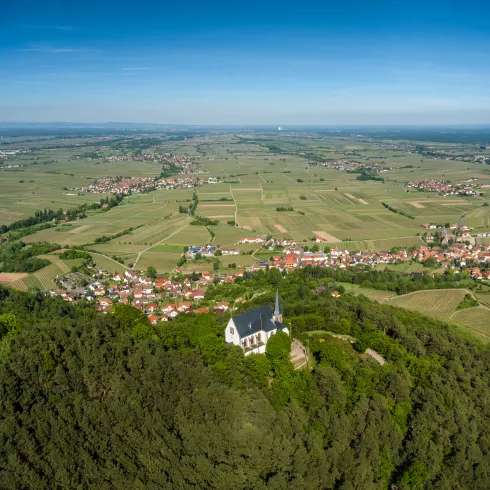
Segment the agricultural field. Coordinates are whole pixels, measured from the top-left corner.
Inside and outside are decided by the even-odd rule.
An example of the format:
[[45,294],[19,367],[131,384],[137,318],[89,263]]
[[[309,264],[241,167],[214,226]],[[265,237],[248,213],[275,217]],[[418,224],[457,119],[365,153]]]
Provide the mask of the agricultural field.
[[463,298],[468,291],[463,289],[454,289],[446,290],[429,290],[419,291],[400,296],[395,297],[386,301],[386,304],[408,309],[444,320],[449,321],[452,315]]
[[376,290],[372,289],[360,288],[352,292],[357,295],[361,294],[367,297],[380,303],[382,303],[395,297],[396,293],[389,291]]
[[65,265],[71,269],[73,267],[79,267],[83,264],[84,260],[82,259],[67,259],[63,261]]
[[24,291],[31,289],[38,289],[42,291],[46,291],[56,289],[55,281],[56,277],[70,272],[73,261],[64,261],[60,259],[55,255],[50,254],[48,255],[41,255],[40,258],[49,260],[51,264],[33,273],[25,275],[26,276],[9,284],[12,287]]
[[474,295],[476,298],[481,304],[490,308],[490,292],[476,292]]
[[[111,257],[115,255],[123,259],[126,267],[133,263],[143,268],[153,265],[161,272],[172,270],[180,258],[180,253],[169,248],[211,243],[223,246],[232,246],[247,252],[256,246],[236,246],[240,238],[253,234],[292,239],[311,245],[315,233],[325,238],[323,245],[337,246],[353,250],[383,251],[396,247],[410,247],[423,245],[424,223],[457,223],[461,215],[464,223],[481,230],[490,229],[490,206],[482,206],[490,201],[486,191],[483,197],[446,196],[405,188],[406,181],[436,179],[490,184],[490,173],[486,166],[466,162],[429,159],[403,148],[392,148],[368,141],[342,140],[330,135],[266,134],[252,131],[248,134],[216,133],[192,134],[184,141],[172,141],[166,135],[152,134],[149,146],[145,144],[143,151],[189,155],[196,158],[196,175],[204,181],[199,187],[157,191],[125,198],[122,204],[108,211],[89,212],[87,218],[64,224],[24,237],[25,242],[47,241],[65,246],[86,245],[90,250]],[[108,157],[130,157],[138,148],[140,135],[131,136],[74,138],[70,140],[53,137],[45,140],[9,138],[5,147],[22,147],[31,151],[8,160],[23,166],[10,170],[0,169],[0,225],[32,216],[37,209],[66,209],[85,203],[99,202],[104,194],[69,192],[66,188],[85,186],[98,178],[121,176],[157,177],[163,169],[157,161],[108,161]],[[353,160],[361,163],[382,165],[386,170],[380,173],[384,181],[358,181],[358,174],[327,168],[318,162],[331,160]],[[195,189],[200,200],[194,214],[220,222],[215,227],[191,226],[192,217],[179,211],[179,206],[188,207]],[[456,150],[475,155],[481,152],[476,145],[433,143],[431,148]],[[234,262],[249,266],[256,258],[249,256],[220,258],[223,268]],[[382,203],[409,215],[414,219],[388,210]],[[217,179],[219,183],[207,184],[209,178]],[[419,272],[414,265],[405,272]],[[236,227],[226,223],[236,222]]]
[[334,244],[350,250],[359,250],[382,251],[388,251],[394,247],[414,247],[422,245],[426,243],[419,237],[415,236],[416,237],[402,237],[385,239],[373,240],[350,241]]
[[481,307],[470,308],[458,311],[452,316],[452,320],[462,324],[468,326],[482,334],[490,338],[490,309],[484,306],[479,306]]
[[[203,226],[197,226],[191,225],[183,228],[178,231],[163,242],[164,245],[176,245],[187,244],[191,245],[198,244],[207,244],[212,241],[212,237],[209,232],[207,228]],[[180,251],[183,252],[183,247],[180,247]]]
[[1,272],[0,275],[0,284],[5,285],[11,284],[15,282],[22,281],[22,279],[28,277],[28,273],[11,273]]
[[[97,268],[105,269],[109,272],[114,273],[118,273],[123,272],[127,270],[127,266],[123,265],[107,256],[96,253],[91,253],[92,257]],[[70,263],[72,261],[67,260],[66,263]]]
[[165,272],[172,271],[177,265],[180,259],[182,252],[182,250],[178,252],[174,252],[166,250],[159,250],[158,247],[149,250],[140,256],[139,260],[134,262],[139,269],[146,270],[149,266],[153,266],[159,272]]
[[[52,173],[46,170],[47,165],[41,168],[35,167],[16,172],[9,172],[0,170],[0,188],[1,192],[0,207],[0,225],[9,223],[31,217],[37,210],[50,209],[55,210],[73,208],[85,203],[99,202],[106,195],[98,194],[90,194],[80,195],[63,189],[63,187],[73,186],[75,181],[81,185],[86,185],[90,181],[81,177],[77,178],[58,173]],[[67,167],[66,172],[74,170]]]

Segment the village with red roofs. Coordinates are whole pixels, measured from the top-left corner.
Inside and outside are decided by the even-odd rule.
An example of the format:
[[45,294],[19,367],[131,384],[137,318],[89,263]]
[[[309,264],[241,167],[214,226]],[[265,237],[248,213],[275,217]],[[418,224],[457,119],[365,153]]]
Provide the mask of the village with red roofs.
[[[467,226],[460,224],[451,226],[449,233],[444,226],[441,231],[423,235],[427,244],[416,247],[381,251],[350,250],[344,247],[325,245],[320,235],[311,250],[290,239],[273,239],[269,237],[249,236],[239,240],[239,244],[258,244],[261,250],[271,250],[271,256],[245,268],[239,268],[232,273],[225,274],[219,271],[194,273],[186,272],[182,266],[175,267],[171,274],[151,278],[142,271],[127,269],[123,272],[111,274],[104,269],[94,268],[92,281],[84,287],[58,289],[50,292],[51,296],[59,296],[69,302],[76,302],[83,298],[96,303],[99,311],[106,313],[111,312],[114,304],[129,304],[144,312],[152,323],[171,320],[179,314],[192,313],[200,314],[210,311],[234,311],[245,299],[240,298],[231,304],[225,301],[216,301],[211,305],[206,300],[206,306],[202,306],[209,286],[223,283],[231,284],[241,280],[249,273],[276,268],[283,274],[307,267],[342,269],[359,266],[373,268],[408,263],[437,266],[440,274],[446,270],[456,274],[464,274],[477,281],[490,280],[490,245],[477,245]],[[183,254],[187,260],[194,260],[197,256],[214,257],[218,251],[223,255],[239,255],[240,251],[232,248],[220,248],[209,244],[189,246]],[[435,230],[437,225],[426,225],[427,230]],[[332,296],[336,297],[340,295],[337,291],[331,291]],[[430,244],[434,239],[438,244]],[[320,250],[320,244],[325,248]]]

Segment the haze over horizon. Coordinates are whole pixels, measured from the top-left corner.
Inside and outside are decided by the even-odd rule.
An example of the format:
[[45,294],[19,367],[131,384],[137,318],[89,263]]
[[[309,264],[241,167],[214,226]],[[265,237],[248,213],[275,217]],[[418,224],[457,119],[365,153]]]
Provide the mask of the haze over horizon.
[[0,36],[0,122],[115,122],[228,125],[350,125],[479,124],[490,123],[490,63],[489,5],[481,2],[412,2],[406,6],[383,1],[372,4],[356,1],[341,5],[328,2],[248,2],[244,5],[215,2],[211,5],[194,2],[155,5],[144,0],[130,9],[112,1],[103,3],[89,1],[70,6],[57,0],[40,3],[29,0],[17,2],[7,0],[2,3],[2,29]]

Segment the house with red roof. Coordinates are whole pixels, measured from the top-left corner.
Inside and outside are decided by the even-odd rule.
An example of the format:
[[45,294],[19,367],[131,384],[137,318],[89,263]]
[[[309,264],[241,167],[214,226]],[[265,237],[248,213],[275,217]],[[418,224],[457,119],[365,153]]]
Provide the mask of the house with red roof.
[[182,302],[177,305],[177,311],[181,313],[190,311],[192,306],[192,302],[188,301],[184,302]]
[[227,302],[218,302],[216,306],[214,308],[215,311],[220,311],[224,312],[228,310],[229,306],[229,303]]
[[184,294],[185,298],[190,299],[198,300],[200,299],[204,299],[205,295],[203,291],[197,290],[191,290],[189,291],[188,291]]
[[158,308],[158,304],[154,303],[150,303],[146,305],[147,310],[152,313],[156,311]]

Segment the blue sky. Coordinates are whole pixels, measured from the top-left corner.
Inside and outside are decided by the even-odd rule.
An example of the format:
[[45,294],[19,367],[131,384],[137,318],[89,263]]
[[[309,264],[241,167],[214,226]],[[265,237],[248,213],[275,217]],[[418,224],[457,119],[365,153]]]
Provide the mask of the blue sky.
[[48,121],[102,122],[111,121],[192,124],[387,124],[490,123],[490,1],[400,1],[300,2],[296,1],[198,2],[136,1],[132,2],[94,1],[46,1],[1,0],[0,59],[0,121]]

